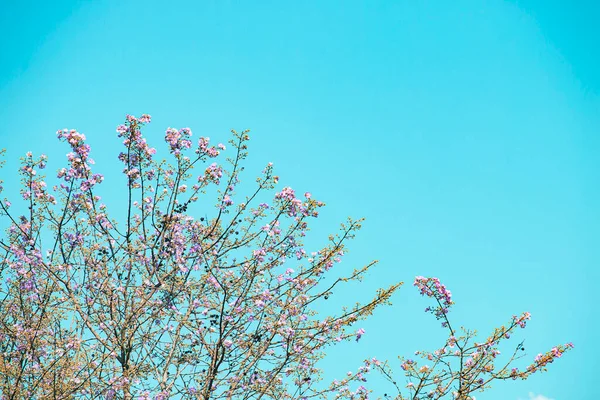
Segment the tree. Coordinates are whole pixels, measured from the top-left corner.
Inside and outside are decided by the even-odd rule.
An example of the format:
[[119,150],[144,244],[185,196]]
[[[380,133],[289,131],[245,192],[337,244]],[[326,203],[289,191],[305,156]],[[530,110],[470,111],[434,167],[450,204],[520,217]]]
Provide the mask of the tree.
[[[0,244],[5,256],[1,260],[0,388],[4,399],[60,399],[93,398],[118,399],[217,398],[232,399],[367,398],[366,375],[374,367],[398,387],[398,399],[439,398],[456,391],[455,397],[466,400],[472,391],[485,389],[493,379],[525,378],[571,347],[562,345],[538,359],[524,372],[493,367],[497,343],[526,322],[527,314],[496,330],[486,343],[469,345],[472,332],[458,338],[446,315],[452,303],[449,292],[437,280],[418,277],[415,284],[438,304],[430,309],[450,332],[450,339],[437,353],[419,353],[434,364],[429,368],[407,359],[400,365],[410,380],[409,393],[403,397],[388,365],[372,358],[342,380],[325,384],[317,362],[324,357],[327,347],[346,340],[359,340],[364,331],[354,324],[370,316],[376,307],[388,303],[401,282],[377,291],[372,301],[345,308],[331,316],[318,311],[339,284],[360,280],[376,261],[340,276],[330,272],[346,253],[346,244],[360,228],[361,220],[348,220],[323,248],[311,253],[302,242],[323,203],[306,193],[299,197],[289,186],[275,192],[278,179],[269,163],[247,196],[237,196],[247,151],[248,131],[234,132],[230,144],[233,155],[223,164],[212,162],[226,149],[222,143],[211,147],[208,138],[201,137],[192,151],[191,129],[166,129],[165,138],[172,162],[154,160],[155,150],[148,145],[140,130],[151,121],[147,114],[138,118],[128,115],[125,123],[116,129],[125,149],[118,155],[128,184],[123,192],[125,216],[121,222],[111,217],[98,192],[104,176],[93,172],[89,146],[84,135],[74,130],[58,130],[58,138],[71,146],[67,166],[56,173],[57,183],[50,190],[42,173],[48,157],[28,154],[21,160],[21,197],[27,207],[23,215],[15,216],[8,198],[0,202],[0,214],[8,226]],[[214,207],[204,199],[213,195],[218,199]],[[459,368],[452,367],[451,359],[460,360]]]

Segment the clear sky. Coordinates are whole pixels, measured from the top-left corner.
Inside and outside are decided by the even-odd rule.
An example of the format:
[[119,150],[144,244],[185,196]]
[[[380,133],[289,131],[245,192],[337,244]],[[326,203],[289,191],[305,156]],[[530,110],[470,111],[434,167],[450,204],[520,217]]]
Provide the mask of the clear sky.
[[[598,348],[599,313],[596,308],[599,278],[600,78],[600,7],[596,1],[283,1],[156,1],[3,1],[0,7],[0,147],[7,147],[7,168],[0,172],[5,181],[12,179],[17,159],[28,150],[50,154],[50,167],[58,168],[68,150],[54,138],[57,128],[76,128],[88,136],[99,172],[115,169],[119,142],[114,131],[126,113],[154,116],[148,132],[158,147],[165,128],[190,126],[195,134],[225,141],[230,129],[252,128],[251,165],[257,173],[268,160],[274,162],[283,184],[311,193],[328,204],[318,228],[312,232],[316,244],[349,215],[367,218],[362,234],[350,245],[353,251],[341,267],[377,259],[382,262],[363,284],[337,296],[368,298],[376,288],[400,280],[408,283],[394,299],[394,306],[379,310],[365,327],[364,339],[333,351],[325,365],[332,380],[367,357],[394,360],[397,354],[410,356],[416,349],[436,349],[443,334],[438,323],[422,312],[427,304],[411,285],[415,275],[438,276],[451,289],[457,304],[451,315],[457,322],[485,333],[524,310],[534,315],[526,330],[521,331],[529,359],[559,343],[574,342],[576,349],[552,365],[550,371],[524,382],[504,382],[476,398],[486,400],[588,400],[600,398]],[[109,173],[102,188],[108,197],[120,194]]]

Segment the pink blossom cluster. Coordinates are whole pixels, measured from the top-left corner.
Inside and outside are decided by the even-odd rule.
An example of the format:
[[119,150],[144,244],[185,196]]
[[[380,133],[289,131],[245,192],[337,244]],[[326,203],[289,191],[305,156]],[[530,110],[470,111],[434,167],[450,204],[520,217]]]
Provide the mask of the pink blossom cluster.
[[226,147],[221,143],[216,146],[209,147],[209,143],[210,139],[209,137],[200,137],[198,144],[198,148],[195,152],[200,155],[204,154],[211,158],[215,158],[220,154],[220,150],[225,150]]
[[519,372],[518,368],[513,368],[511,372],[511,376],[513,379],[522,378],[545,367],[556,359],[562,357],[563,353],[568,350],[574,348],[573,343],[569,342],[564,345],[555,346],[551,350],[544,354],[538,354],[535,358],[533,363],[527,367],[526,372]]
[[265,248],[261,248],[253,251],[253,255],[257,262],[263,262],[267,253],[266,252]]
[[275,197],[277,199],[281,199],[291,201],[295,200],[295,191],[290,187],[284,187],[281,191],[276,194]]
[[[85,135],[82,134],[73,129],[70,130],[65,129],[57,131],[57,135],[60,140],[65,141],[70,145],[73,151],[67,154],[67,158],[70,164],[69,170],[64,168],[59,171],[58,176],[66,181],[69,181],[74,178],[77,179],[87,178],[90,168],[88,164],[93,164],[93,160],[89,159],[90,147],[89,145],[85,143]],[[93,182],[89,182],[90,187],[102,180],[99,174]]]
[[80,190],[83,191],[87,191],[97,184],[102,182],[104,179],[103,175],[99,174],[93,174],[90,178],[82,181],[80,186]]
[[[435,315],[437,319],[441,319],[445,317],[449,310],[449,307],[453,304],[451,292],[440,282],[438,278],[428,278],[421,276],[417,276],[413,284],[420,290],[420,294],[426,296],[436,299],[438,306],[434,307],[428,307],[424,310]],[[442,326],[447,327],[447,321],[442,322]]]
[[150,123],[151,121],[151,116],[147,114],[142,114],[142,115],[138,120],[139,122],[143,124]]
[[180,154],[182,150],[191,148],[192,143],[190,139],[192,135],[192,131],[188,128],[183,128],[179,130],[169,127],[165,133],[165,140],[170,147],[170,152],[176,155]]
[[359,385],[353,392],[349,385],[350,381],[367,382],[367,378],[366,375],[370,373],[372,364],[381,365],[381,364],[375,357],[370,360],[365,360],[364,365],[359,367],[357,372],[347,371],[347,378],[340,381],[334,380],[329,388],[338,389],[334,399],[339,399],[341,398],[358,400],[359,399],[368,400],[370,392],[363,384]]
[[225,195],[223,198],[223,204],[225,207],[233,205],[233,200],[229,195]]
[[200,182],[213,182],[218,185],[220,183],[220,179],[223,175],[223,171],[222,167],[215,163],[213,163],[207,167],[204,175],[199,177],[198,180]]
[[525,328],[526,326],[526,321],[531,319],[531,314],[528,312],[526,312],[519,316],[514,315],[513,318],[513,322],[518,325],[522,328]]
[[142,167],[150,165],[152,160],[152,156],[156,153],[156,149],[150,147],[141,133],[140,127],[145,124],[151,122],[151,118],[149,114],[144,114],[138,119],[128,114],[126,125],[119,125],[117,128],[118,137],[124,137],[123,144],[127,150],[126,152],[121,152],[118,157],[125,165],[123,172],[132,180],[138,179]]
[[[21,192],[22,198],[25,200],[46,201],[54,204],[56,200],[53,195],[51,195],[46,192],[46,183],[41,177],[37,175],[36,167],[41,170],[46,167],[47,156],[43,154],[40,156],[39,160],[35,161],[33,160],[31,152],[28,152],[26,157],[23,162],[24,165],[20,168],[20,172],[25,178],[26,188],[22,189]],[[11,203],[9,201],[5,201],[6,207],[10,207]]]
[[407,371],[413,369],[415,364],[415,361],[411,359],[409,359],[407,360],[401,364],[401,369],[404,369],[402,370]]
[[296,198],[294,190],[290,187],[284,187],[280,192],[276,193],[275,198],[277,200],[283,201],[286,206],[288,215],[295,217],[299,215],[317,217],[319,213],[313,208],[325,205],[321,202],[310,200],[312,196],[308,191],[304,195],[307,201],[303,203],[300,199]]
[[100,225],[103,229],[111,229],[112,225],[106,215],[107,214],[101,213],[97,213],[94,218],[95,222]]

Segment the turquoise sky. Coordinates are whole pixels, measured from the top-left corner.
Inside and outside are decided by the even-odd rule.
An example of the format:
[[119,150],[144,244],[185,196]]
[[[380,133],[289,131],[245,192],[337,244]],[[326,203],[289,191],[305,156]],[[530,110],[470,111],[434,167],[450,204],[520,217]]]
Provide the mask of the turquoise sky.
[[583,400],[599,398],[598,328],[597,293],[599,280],[600,76],[600,6],[595,1],[300,1],[292,2],[242,1],[138,2],[130,1],[2,1],[0,21],[0,147],[6,147],[8,166],[1,173],[5,181],[13,178],[17,159],[28,150],[49,153],[53,170],[63,162],[67,148],[54,138],[57,128],[76,128],[88,136],[98,170],[109,175],[102,188],[108,197],[119,198],[116,157],[120,143],[114,131],[126,114],[150,113],[154,119],[147,132],[158,147],[165,128],[190,126],[195,134],[226,141],[229,129],[252,128],[250,168],[258,173],[267,161],[274,162],[283,184],[311,193],[328,204],[312,239],[319,244],[349,215],[367,218],[363,232],[352,244],[346,268],[378,258],[382,262],[363,284],[336,295],[350,303],[395,280],[407,282],[390,307],[377,311],[361,341],[336,349],[324,364],[331,380],[356,367],[366,357],[390,358],[440,346],[443,333],[438,323],[421,311],[428,305],[411,286],[415,275],[438,276],[452,291],[457,304],[451,315],[457,323],[486,332],[524,310],[534,317],[505,352],[523,338],[529,359],[557,344],[573,341],[576,348],[543,374],[524,382],[499,383],[493,390],[477,396],[477,400]]

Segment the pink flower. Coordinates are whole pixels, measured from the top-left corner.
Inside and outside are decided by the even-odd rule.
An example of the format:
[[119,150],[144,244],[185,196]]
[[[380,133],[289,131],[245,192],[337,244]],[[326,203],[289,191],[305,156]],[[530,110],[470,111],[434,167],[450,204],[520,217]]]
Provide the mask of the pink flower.
[[183,128],[179,130],[169,127],[165,133],[165,140],[171,148],[171,153],[178,155],[180,154],[181,150],[190,148],[192,143],[189,139],[192,135],[191,129],[187,128]]
[[295,199],[295,194],[294,190],[290,187],[284,187],[281,192],[277,193],[275,196],[276,199],[282,199],[291,201]]
[[356,339],[357,343],[361,338],[363,334],[364,336],[365,330],[363,328],[361,328],[356,331]]
[[513,317],[513,321],[522,328],[525,328],[526,324],[526,321],[531,319],[531,314],[528,312],[524,312],[520,317],[514,316]]
[[259,248],[261,249],[255,250],[253,251],[253,255],[255,259],[259,262],[265,261],[264,260],[265,255],[266,257],[266,252],[264,248]]

